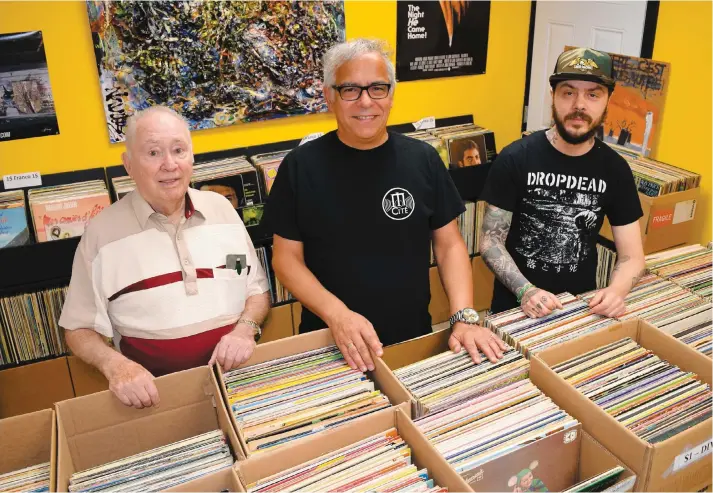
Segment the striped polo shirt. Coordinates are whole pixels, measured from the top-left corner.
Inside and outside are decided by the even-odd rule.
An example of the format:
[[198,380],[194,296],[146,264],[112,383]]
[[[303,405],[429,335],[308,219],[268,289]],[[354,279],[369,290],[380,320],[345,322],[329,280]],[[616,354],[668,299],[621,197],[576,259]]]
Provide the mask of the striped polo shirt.
[[[231,331],[244,308],[246,298],[268,291],[267,280],[250,238],[239,216],[228,200],[218,194],[188,188],[185,213],[176,227],[165,216],[154,211],[136,189],[104,210],[88,224],[75,253],[71,281],[59,323],[65,329],[87,328],[113,339],[116,346],[126,356],[142,365],[155,376],[207,364],[215,346],[223,335]],[[225,269],[228,254],[246,255],[246,268],[240,271]]]

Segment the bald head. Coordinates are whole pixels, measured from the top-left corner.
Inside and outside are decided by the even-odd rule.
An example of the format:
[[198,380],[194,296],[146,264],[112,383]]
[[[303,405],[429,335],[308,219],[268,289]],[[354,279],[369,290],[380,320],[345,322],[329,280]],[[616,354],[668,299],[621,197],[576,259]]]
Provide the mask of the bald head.
[[180,207],[190,182],[192,173],[193,157],[191,139],[188,126],[182,117],[169,108],[158,106],[139,112],[132,116],[127,123],[126,140],[126,151],[121,157],[128,173],[135,181],[140,194],[155,210],[168,216]]
[[190,130],[186,121],[182,116],[172,109],[165,106],[153,106],[137,112],[128,118],[125,133],[125,141],[127,153],[130,153],[139,133],[139,129],[146,127],[152,128],[161,125],[161,120],[172,119],[176,119],[184,128],[190,142]]

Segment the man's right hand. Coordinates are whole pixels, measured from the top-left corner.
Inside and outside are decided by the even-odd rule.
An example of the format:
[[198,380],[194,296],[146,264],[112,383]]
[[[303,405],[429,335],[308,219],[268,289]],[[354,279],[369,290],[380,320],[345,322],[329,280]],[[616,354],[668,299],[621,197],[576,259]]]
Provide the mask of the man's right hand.
[[375,367],[370,354],[369,347],[378,357],[383,354],[382,345],[371,323],[362,315],[347,309],[328,324],[337,345],[341,351],[346,361],[352,369],[358,369],[363,372],[368,370],[373,371]]
[[522,298],[521,307],[525,314],[531,318],[538,318],[543,317],[551,313],[556,309],[562,309],[563,305],[555,295],[547,291],[537,288],[533,286],[525,292]]
[[142,366],[118,354],[118,358],[110,364],[105,373],[109,382],[109,388],[122,403],[127,406],[131,406],[138,409],[154,406],[158,407],[160,402],[158,391],[154,382],[154,376]]

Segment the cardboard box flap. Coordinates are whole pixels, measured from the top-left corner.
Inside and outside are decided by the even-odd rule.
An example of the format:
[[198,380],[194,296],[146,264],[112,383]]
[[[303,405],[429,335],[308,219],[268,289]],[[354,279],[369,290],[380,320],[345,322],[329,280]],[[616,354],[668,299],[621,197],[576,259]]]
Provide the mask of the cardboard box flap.
[[451,334],[451,329],[445,329],[426,335],[393,345],[384,347],[382,358],[390,370],[395,370],[449,350],[448,341]]
[[[65,431],[68,435],[72,436],[134,420],[141,417],[166,413],[174,409],[208,400],[212,402],[213,396],[205,393],[210,383],[210,371],[207,366],[202,368],[206,371],[187,370],[163,376],[155,379],[155,383],[159,393],[160,401],[160,406],[142,409],[137,409],[125,406],[108,390],[85,396],[59,402],[55,405],[60,409]],[[78,411],[83,415],[92,414],[92,420],[75,419],[74,414]]]
[[373,372],[369,372],[369,377],[373,380],[378,382],[380,390],[388,397],[392,405],[396,406],[404,403],[408,403],[409,415],[410,416],[412,397],[410,393],[393,374],[384,361],[380,358],[376,357],[374,361],[375,368]]
[[0,455],[0,474],[7,473],[46,462],[50,462],[52,453],[52,438],[54,419],[54,413],[52,409],[47,409],[0,420],[0,444],[3,444],[3,449]]
[[618,466],[626,468],[619,477],[616,483],[607,490],[610,491],[631,491],[636,481],[637,477],[630,469],[608,450],[587,433],[582,430],[582,436],[578,476],[578,481],[582,481],[596,476]]

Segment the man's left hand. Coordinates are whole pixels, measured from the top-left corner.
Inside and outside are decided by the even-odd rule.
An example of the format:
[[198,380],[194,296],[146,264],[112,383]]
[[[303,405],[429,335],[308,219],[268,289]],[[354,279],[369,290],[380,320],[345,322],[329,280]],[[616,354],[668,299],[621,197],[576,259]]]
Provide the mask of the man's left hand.
[[210,359],[209,366],[211,366],[217,361],[224,371],[228,371],[239,366],[250,358],[256,346],[253,328],[243,324],[239,324],[229,333],[224,335],[216,346]]
[[471,325],[459,322],[454,325],[452,333],[449,339],[449,347],[454,352],[460,352],[463,347],[468,351],[474,363],[478,364],[481,362],[480,351],[482,351],[493,364],[503,357],[503,351],[507,350],[508,346],[496,335],[488,329],[478,325]]
[[625,313],[626,307],[624,300],[625,296],[611,286],[600,290],[599,290],[592,299],[589,304],[589,306],[591,313],[605,316],[611,318],[617,317]]

